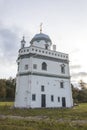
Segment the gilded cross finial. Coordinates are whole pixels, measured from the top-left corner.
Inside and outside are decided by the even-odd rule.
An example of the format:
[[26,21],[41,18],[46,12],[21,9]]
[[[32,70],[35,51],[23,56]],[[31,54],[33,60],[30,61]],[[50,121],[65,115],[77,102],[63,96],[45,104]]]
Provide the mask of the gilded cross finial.
[[40,33],[42,33],[42,24],[44,23],[41,23],[40,26]]

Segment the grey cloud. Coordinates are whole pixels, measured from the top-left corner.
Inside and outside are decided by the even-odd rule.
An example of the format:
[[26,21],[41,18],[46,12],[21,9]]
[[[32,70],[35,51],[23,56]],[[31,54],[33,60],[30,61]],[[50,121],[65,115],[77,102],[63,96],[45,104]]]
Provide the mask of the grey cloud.
[[81,65],[72,65],[71,64],[70,69],[80,69],[81,67]]
[[7,58],[8,60],[13,59],[15,58],[13,57],[16,57],[18,49],[18,43],[19,39],[18,41],[18,36],[17,32],[13,31],[11,28],[7,28],[1,27],[0,30],[0,48],[1,52],[0,53],[4,54],[3,55],[3,58]]
[[87,73],[85,72],[81,72],[77,73],[72,73],[71,76],[75,78],[82,77],[87,77]]

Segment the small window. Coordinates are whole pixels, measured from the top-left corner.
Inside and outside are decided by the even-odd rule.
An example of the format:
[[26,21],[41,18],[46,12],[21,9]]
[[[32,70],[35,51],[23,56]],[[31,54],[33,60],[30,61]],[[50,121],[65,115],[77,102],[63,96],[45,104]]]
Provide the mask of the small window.
[[47,70],[47,65],[44,61],[42,64],[42,70]]
[[45,49],[48,49],[48,46],[50,45],[46,44],[45,45]]
[[41,91],[44,91],[45,90],[43,84],[41,87]]
[[58,102],[60,102],[60,97],[58,97]]
[[33,64],[33,69],[37,69],[37,64]]
[[64,82],[60,82],[60,88],[64,88]]
[[19,72],[19,67],[20,63],[18,61],[18,70]]
[[54,99],[54,96],[52,94],[51,96],[51,100],[53,103]]
[[25,70],[28,70],[28,64],[25,65]]
[[65,65],[61,65],[61,73],[63,73],[64,75],[65,71]]
[[35,101],[36,99],[36,95],[34,94],[32,94],[32,101]]

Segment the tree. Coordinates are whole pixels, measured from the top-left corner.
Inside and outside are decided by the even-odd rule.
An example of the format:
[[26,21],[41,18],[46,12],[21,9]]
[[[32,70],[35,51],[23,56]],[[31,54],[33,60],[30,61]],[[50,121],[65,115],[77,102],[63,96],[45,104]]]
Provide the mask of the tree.
[[72,85],[71,83],[72,91],[72,95],[74,103],[78,103],[78,99],[79,89],[74,87],[73,83]]
[[16,84],[15,83],[15,79],[12,79],[11,77],[7,80],[6,81],[6,87],[7,85],[6,89],[7,95],[6,93],[6,98],[11,100],[14,99],[15,93],[15,88]]
[[78,97],[78,101],[82,103],[87,102],[87,89],[81,89],[83,90],[79,90],[79,93],[77,99]]
[[3,101],[6,97],[6,87],[5,80],[0,79],[0,99],[3,99]]
[[87,84],[84,82],[82,81],[84,80],[80,80],[79,82],[81,89],[87,89],[86,85],[87,87]]
[[15,90],[16,84],[15,79],[10,78],[8,79],[0,79],[0,100],[14,100],[15,94]]

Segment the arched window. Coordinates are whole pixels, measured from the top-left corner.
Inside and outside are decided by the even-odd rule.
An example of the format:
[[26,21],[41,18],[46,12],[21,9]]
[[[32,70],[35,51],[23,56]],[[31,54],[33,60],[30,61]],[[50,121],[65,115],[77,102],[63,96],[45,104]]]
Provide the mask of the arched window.
[[65,73],[65,65],[63,63],[61,66],[61,73]]
[[44,61],[42,64],[42,70],[47,70],[47,65]]

